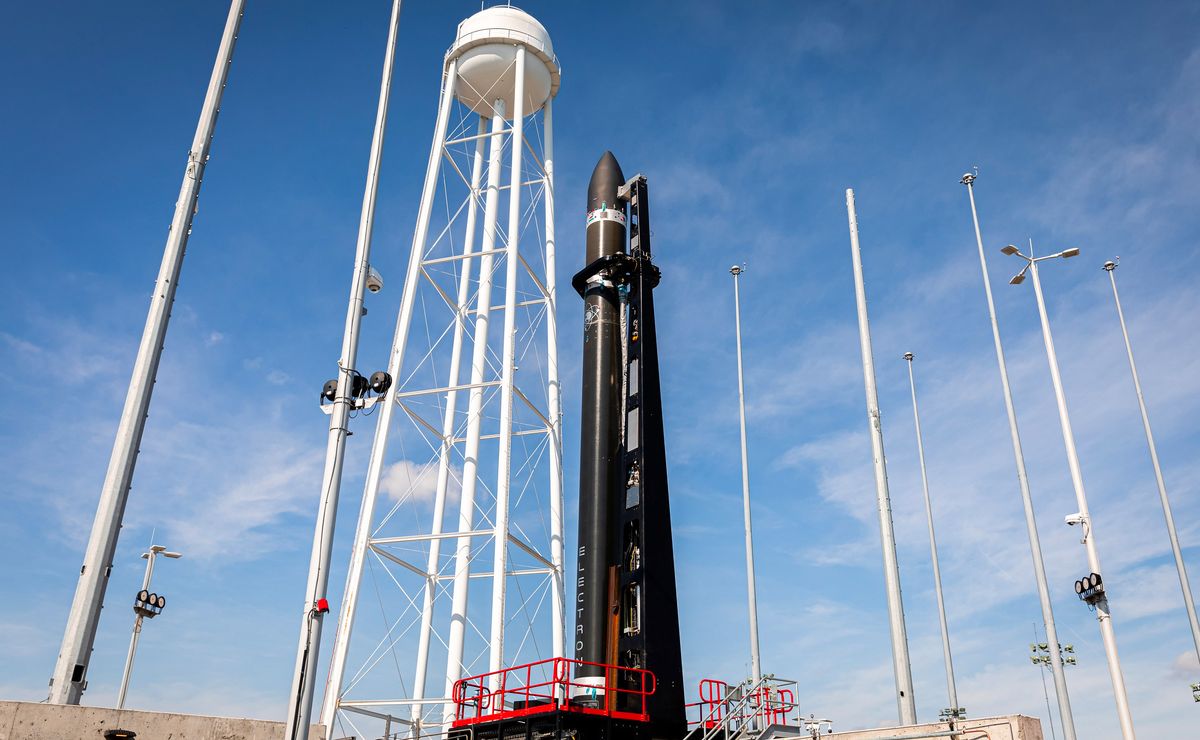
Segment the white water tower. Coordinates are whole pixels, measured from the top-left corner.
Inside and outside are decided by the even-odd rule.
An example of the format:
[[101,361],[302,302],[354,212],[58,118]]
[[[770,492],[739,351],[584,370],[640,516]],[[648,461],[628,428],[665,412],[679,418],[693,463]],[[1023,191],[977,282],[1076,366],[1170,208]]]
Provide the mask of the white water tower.
[[560,84],[560,70],[547,30],[529,14],[512,7],[491,7],[464,20],[444,61],[442,90],[388,369],[395,381],[379,410],[320,720],[331,737],[430,734],[452,719],[451,690],[457,678],[563,654],[563,517],[560,402],[557,364],[552,102]]

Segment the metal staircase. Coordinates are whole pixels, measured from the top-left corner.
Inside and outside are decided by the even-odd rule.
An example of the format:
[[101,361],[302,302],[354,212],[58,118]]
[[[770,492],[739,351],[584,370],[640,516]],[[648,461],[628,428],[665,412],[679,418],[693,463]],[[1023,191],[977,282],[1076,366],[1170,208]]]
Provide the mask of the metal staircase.
[[748,681],[732,687],[716,681],[706,680],[701,683],[701,701],[691,705],[701,707],[701,716],[684,740],[774,740],[778,738],[794,738],[806,736],[800,725],[795,700],[794,681],[778,679],[773,675],[765,675],[756,682]]

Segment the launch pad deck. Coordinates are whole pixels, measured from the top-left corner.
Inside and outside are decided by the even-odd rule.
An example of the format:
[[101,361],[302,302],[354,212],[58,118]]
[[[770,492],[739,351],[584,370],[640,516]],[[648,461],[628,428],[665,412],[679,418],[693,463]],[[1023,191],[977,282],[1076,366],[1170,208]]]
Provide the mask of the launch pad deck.
[[447,734],[448,740],[554,740],[570,738],[574,740],[649,740],[651,725],[645,721],[625,719],[597,710],[600,713],[582,712],[576,708],[548,705],[546,709],[529,713],[513,712],[505,713],[499,718],[455,727]]
[[[563,658],[553,658],[459,680],[454,687],[455,718],[448,736],[452,740],[539,740],[545,738],[573,737],[582,740],[603,740],[610,737],[649,738],[650,718],[647,701],[657,688],[654,676],[649,671],[594,664]],[[600,671],[607,690],[572,676],[580,667]]]

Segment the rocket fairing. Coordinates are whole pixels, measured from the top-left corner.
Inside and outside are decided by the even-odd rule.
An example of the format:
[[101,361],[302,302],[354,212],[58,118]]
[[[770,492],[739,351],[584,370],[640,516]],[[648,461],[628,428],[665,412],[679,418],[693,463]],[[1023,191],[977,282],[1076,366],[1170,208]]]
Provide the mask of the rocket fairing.
[[[620,478],[621,343],[620,320],[621,303],[618,289],[611,278],[598,271],[587,280],[584,292],[584,348],[582,390],[578,560],[576,585],[574,651],[576,660],[599,664],[611,663],[606,647],[609,613],[610,524],[614,492],[623,487]],[[618,190],[626,181],[612,152],[605,152],[592,174],[587,193],[586,264],[591,265],[604,258],[624,253],[627,236],[625,206],[618,199]],[[576,677],[579,683],[604,687],[604,670],[598,667],[580,666]]]
[[571,282],[585,301],[577,592],[574,604],[576,666],[572,701],[620,712],[644,713],[644,725],[627,736],[655,740],[677,740],[687,733],[682,684],[682,665],[653,300],[660,273],[652,262],[647,181],[639,175],[626,182],[614,155],[606,151],[595,168],[589,185],[586,226],[586,265]]

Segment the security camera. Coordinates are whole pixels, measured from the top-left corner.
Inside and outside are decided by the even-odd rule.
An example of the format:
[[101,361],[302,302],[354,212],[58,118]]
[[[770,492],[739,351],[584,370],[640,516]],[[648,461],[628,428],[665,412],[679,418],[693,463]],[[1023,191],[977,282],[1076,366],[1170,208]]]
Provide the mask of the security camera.
[[372,293],[377,293],[381,291],[384,285],[384,281],[380,273],[373,267],[369,266],[366,281],[366,288]]
[[1068,526],[1074,526],[1083,523],[1085,520],[1085,516],[1078,512],[1073,514],[1068,515],[1063,519]]

